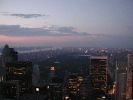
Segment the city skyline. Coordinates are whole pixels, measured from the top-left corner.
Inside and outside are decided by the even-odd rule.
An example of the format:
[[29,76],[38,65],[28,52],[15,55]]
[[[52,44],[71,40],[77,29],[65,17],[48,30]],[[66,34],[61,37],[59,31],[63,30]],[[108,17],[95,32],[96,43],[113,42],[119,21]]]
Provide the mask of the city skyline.
[[133,2],[132,0],[112,0],[110,1],[102,0],[58,0],[54,1],[50,0],[30,0],[26,1],[26,0],[21,1],[15,0],[9,1],[11,0],[1,0],[0,3],[0,45],[8,44],[12,45],[35,46],[45,46],[43,45],[50,46],[71,46],[78,47],[76,46],[97,47],[111,47],[132,48],[133,28],[132,20],[133,16],[132,6]]

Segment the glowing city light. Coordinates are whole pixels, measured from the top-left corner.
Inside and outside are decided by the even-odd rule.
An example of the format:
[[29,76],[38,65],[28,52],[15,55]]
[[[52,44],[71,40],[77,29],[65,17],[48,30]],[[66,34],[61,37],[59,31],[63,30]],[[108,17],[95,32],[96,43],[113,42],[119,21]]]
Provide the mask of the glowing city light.
[[55,71],[55,67],[53,65],[50,69],[51,71]]
[[36,91],[39,92],[39,88],[36,88]]

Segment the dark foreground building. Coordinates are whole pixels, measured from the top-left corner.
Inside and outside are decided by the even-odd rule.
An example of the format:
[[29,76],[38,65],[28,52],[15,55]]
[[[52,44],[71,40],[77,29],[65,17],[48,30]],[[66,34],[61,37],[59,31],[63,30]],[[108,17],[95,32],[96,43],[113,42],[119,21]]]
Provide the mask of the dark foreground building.
[[93,88],[94,90],[94,96],[96,100],[98,99],[99,100],[104,100],[106,98],[107,86],[107,72],[108,60],[106,56],[92,56],[91,59],[90,74],[91,79]]
[[18,98],[20,94],[27,93],[31,92],[32,84],[32,63],[30,62],[16,62],[12,63],[7,63],[6,66],[6,78],[4,82],[2,83],[3,89],[3,93],[2,93],[5,97],[10,98]]
[[11,48],[7,45],[5,45],[2,51],[2,67],[6,67],[6,63],[10,63],[18,61],[18,53],[13,49],[15,48]]

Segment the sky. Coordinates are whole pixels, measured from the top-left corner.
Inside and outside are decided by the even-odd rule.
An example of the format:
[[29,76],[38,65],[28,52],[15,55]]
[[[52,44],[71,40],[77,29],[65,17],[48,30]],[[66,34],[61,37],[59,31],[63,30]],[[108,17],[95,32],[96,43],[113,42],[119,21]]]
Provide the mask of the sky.
[[133,36],[133,0],[0,0],[0,46],[7,44],[17,46],[52,46],[57,47],[55,46],[62,47],[60,46],[67,47],[95,47],[128,48],[133,48],[133,42],[132,44]]

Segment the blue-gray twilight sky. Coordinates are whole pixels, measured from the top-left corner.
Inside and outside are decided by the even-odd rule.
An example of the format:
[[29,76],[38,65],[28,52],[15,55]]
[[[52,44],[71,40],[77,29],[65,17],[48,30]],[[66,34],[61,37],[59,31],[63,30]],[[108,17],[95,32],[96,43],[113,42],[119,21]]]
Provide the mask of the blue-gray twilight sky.
[[78,47],[82,46],[87,47],[128,47],[132,48],[133,46],[133,0],[0,0],[0,45],[7,43],[12,45],[35,46],[74,46]]

